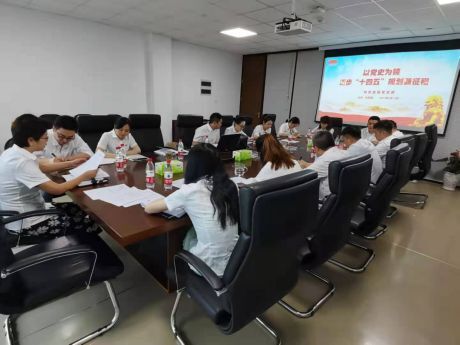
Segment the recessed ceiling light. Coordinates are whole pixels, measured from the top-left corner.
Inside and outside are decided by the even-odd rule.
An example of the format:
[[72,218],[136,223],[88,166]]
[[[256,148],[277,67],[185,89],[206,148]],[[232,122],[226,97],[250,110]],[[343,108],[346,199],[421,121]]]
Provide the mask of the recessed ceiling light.
[[234,37],[239,38],[247,37],[257,35],[257,33],[245,29],[239,28],[232,28],[234,29],[224,30],[219,33]]
[[459,3],[460,1],[460,0],[437,0],[437,2],[441,5],[443,5],[455,3]]

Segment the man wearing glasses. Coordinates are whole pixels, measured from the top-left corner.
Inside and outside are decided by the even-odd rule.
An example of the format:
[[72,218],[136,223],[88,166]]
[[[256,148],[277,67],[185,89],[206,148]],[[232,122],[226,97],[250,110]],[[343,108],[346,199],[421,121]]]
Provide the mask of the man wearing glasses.
[[[49,138],[46,146],[39,158],[44,158],[49,159],[46,164],[43,159],[40,165],[42,169],[47,171],[54,170],[59,166],[69,168],[74,167],[86,161],[93,153],[89,147],[77,133],[78,127],[77,121],[71,116],[64,115],[56,118],[52,129],[47,130],[48,138]],[[57,164],[59,163],[66,163],[64,164]]]

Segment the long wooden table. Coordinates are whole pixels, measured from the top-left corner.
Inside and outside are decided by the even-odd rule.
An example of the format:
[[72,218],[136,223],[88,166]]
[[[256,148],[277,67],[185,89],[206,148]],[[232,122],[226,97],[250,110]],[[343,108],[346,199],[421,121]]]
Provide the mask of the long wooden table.
[[[128,208],[119,207],[97,200],[90,199],[84,192],[86,190],[120,184],[125,184],[130,187],[134,186],[140,189],[145,189],[145,162],[128,162],[125,173],[117,173],[113,164],[100,167],[110,175],[109,183],[93,187],[77,188],[67,193],[69,197],[87,213],[108,233],[121,245],[125,247],[156,279],[168,292],[175,291],[175,281],[172,273],[174,256],[182,247],[182,242],[186,232],[192,225],[190,219],[186,216],[180,219],[169,220],[157,215],[147,215],[139,204]],[[298,159],[311,160],[306,148],[305,138],[301,138],[298,144],[291,145],[293,156]],[[262,167],[260,160],[254,159],[243,163],[249,168],[244,177],[255,177]],[[163,179],[156,176],[155,192],[166,196],[173,192],[175,188],[171,191],[166,191],[163,186]],[[229,175],[234,177],[234,161],[223,162]],[[184,178],[182,174],[174,176],[174,179]]]

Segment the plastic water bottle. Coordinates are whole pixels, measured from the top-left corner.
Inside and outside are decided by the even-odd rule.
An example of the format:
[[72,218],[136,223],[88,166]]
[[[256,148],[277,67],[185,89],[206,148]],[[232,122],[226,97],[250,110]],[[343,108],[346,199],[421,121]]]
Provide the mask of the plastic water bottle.
[[123,157],[124,166],[123,167],[125,171],[127,164],[128,161],[127,156],[127,150],[126,146],[122,143],[120,146],[121,153]]
[[178,153],[177,155],[179,160],[183,160],[184,156],[184,150],[185,152],[183,141],[182,143],[182,139],[179,139],[178,145],[177,148]]
[[164,168],[164,189],[167,190],[171,190],[172,188],[173,176],[173,172],[171,164],[171,160],[167,160],[166,162],[166,166]]
[[151,188],[152,190],[155,186],[155,166],[152,160],[152,158],[148,158],[146,166],[146,188]]
[[116,149],[115,159],[116,171],[119,172],[119,173],[124,171],[124,158],[120,147],[119,145]]
[[310,128],[308,128],[307,133],[307,137],[310,138],[312,137],[312,129]]

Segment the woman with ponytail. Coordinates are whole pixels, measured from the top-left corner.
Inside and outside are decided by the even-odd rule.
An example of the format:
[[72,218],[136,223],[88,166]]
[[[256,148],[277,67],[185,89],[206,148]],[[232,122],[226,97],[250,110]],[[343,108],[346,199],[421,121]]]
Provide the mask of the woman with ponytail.
[[155,201],[145,207],[146,213],[157,213],[178,208],[183,208],[189,216],[193,224],[193,228],[189,230],[184,241],[184,249],[189,251],[202,260],[218,275],[222,276],[233,249],[238,239],[238,226],[239,214],[238,191],[236,185],[229,178],[225,171],[216,148],[210,144],[197,144],[189,151],[183,187],[161,200]]
[[254,179],[256,181],[261,181],[282,176],[302,170],[300,164],[295,160],[291,156],[275,138],[271,135],[261,135],[256,141],[256,148],[259,153],[261,161],[264,165],[258,174]]

